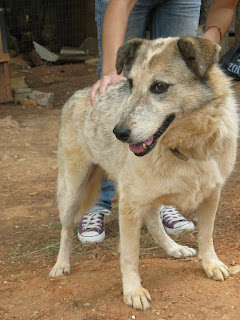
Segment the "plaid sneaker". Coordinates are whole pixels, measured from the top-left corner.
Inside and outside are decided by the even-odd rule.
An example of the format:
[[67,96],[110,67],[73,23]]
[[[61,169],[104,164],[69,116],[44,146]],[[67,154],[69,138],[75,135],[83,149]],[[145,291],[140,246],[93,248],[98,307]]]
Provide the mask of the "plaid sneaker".
[[99,242],[103,241],[105,237],[104,222],[104,218],[105,214],[106,216],[110,215],[110,211],[106,209],[101,209],[103,210],[97,210],[83,216],[81,221],[78,227],[78,238],[80,242],[85,243],[90,243]]
[[160,208],[160,215],[164,228],[168,234],[178,234],[185,230],[194,230],[195,228],[193,222],[189,221],[179,213],[175,207],[169,206],[163,206],[163,204]]

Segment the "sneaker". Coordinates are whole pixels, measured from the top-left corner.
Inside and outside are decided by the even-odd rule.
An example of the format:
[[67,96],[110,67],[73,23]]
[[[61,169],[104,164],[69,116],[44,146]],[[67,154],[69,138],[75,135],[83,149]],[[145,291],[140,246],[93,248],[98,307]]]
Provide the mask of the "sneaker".
[[101,209],[103,210],[97,210],[83,216],[81,221],[78,227],[78,238],[80,242],[85,243],[92,243],[99,242],[103,241],[105,237],[104,222],[104,216],[110,215],[110,211],[106,209]]
[[194,230],[195,228],[193,222],[189,221],[179,213],[175,207],[169,206],[163,206],[163,204],[160,208],[160,215],[164,228],[168,234],[178,234],[186,230]]

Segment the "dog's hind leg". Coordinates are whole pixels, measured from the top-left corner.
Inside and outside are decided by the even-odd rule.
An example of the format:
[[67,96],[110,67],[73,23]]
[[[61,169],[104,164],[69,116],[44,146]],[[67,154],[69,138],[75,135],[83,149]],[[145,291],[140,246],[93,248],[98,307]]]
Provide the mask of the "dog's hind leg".
[[199,254],[199,258],[202,262],[202,265],[208,277],[217,280],[223,281],[229,277],[229,272],[228,267],[221,262],[217,256],[214,247],[212,234],[213,234],[215,216],[217,209],[219,201],[220,195],[220,188],[213,191],[208,198],[203,201],[198,208],[196,213],[198,218],[198,240]]
[[[70,257],[72,249],[73,229],[74,223],[82,216],[77,214],[82,214],[92,205],[96,198],[99,188],[102,175],[102,171],[99,167],[86,163],[82,163],[81,170],[75,170],[69,165],[65,161],[59,171],[58,184],[58,194],[57,194],[59,210],[59,215],[62,225],[60,247],[57,261],[49,275],[53,277],[71,273],[70,272]],[[78,219],[76,219],[77,215]]]
[[195,249],[184,246],[178,244],[172,239],[168,236],[162,224],[162,222],[160,216],[159,211],[155,209],[154,208],[151,212],[147,213],[144,217],[144,221],[148,228],[154,239],[165,251],[168,255],[173,257],[176,258],[180,258],[184,257],[193,256],[197,253]]

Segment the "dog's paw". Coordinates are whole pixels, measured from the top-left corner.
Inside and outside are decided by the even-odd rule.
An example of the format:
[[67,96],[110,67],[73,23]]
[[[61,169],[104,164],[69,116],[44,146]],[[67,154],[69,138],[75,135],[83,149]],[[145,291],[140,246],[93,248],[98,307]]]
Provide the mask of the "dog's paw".
[[70,274],[70,266],[69,264],[61,265],[57,263],[56,262],[55,266],[54,266],[49,274],[50,277],[62,276],[63,275]]
[[228,278],[230,274],[229,271],[228,267],[222,263],[219,259],[213,259],[209,261],[202,261],[202,265],[208,277],[214,280],[221,281],[223,281]]
[[196,254],[196,250],[187,246],[182,246],[175,243],[175,245],[168,248],[167,253],[168,255],[173,257],[176,258],[182,258],[191,256],[195,256]]
[[147,310],[150,306],[151,297],[148,291],[142,287],[141,287],[134,291],[126,292],[124,295],[124,302],[131,307],[132,307],[139,310]]

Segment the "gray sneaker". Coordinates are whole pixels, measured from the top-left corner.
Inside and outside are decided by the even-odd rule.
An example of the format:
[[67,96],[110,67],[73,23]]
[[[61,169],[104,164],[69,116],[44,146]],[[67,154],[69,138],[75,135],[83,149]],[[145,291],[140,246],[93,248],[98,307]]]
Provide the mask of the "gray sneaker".
[[164,228],[168,234],[178,234],[186,230],[194,230],[195,228],[193,222],[189,221],[179,213],[175,207],[169,206],[163,206],[163,204],[160,208],[160,215]]
[[104,222],[104,218],[105,214],[106,216],[110,215],[110,211],[106,209],[101,209],[103,210],[97,210],[83,216],[81,221],[78,227],[78,238],[80,242],[85,243],[92,243],[99,242],[103,241],[105,237]]

